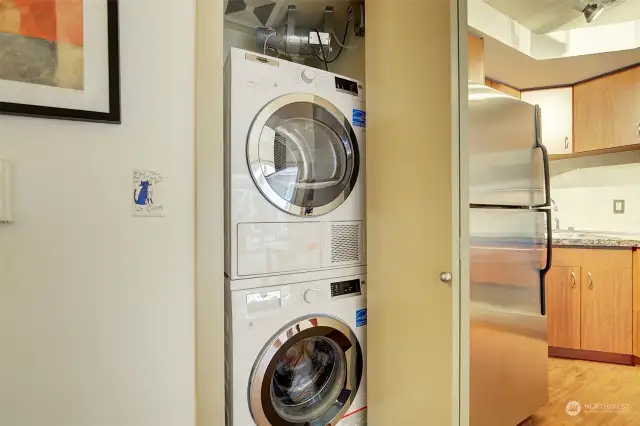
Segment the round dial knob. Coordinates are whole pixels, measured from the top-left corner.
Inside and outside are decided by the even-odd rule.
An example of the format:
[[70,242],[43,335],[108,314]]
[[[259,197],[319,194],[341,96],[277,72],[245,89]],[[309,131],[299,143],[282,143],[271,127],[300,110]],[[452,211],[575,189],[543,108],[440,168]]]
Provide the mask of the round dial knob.
[[315,71],[311,68],[307,68],[302,71],[302,77],[305,82],[310,83],[314,81],[316,77]]
[[315,302],[317,298],[317,293],[315,290],[309,289],[303,293],[303,298],[305,302],[310,304]]

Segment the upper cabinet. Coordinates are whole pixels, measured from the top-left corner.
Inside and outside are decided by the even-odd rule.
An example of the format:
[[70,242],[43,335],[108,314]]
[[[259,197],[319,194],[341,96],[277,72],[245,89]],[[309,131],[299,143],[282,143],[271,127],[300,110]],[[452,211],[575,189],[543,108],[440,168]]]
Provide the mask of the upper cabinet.
[[521,97],[521,92],[518,90],[512,87],[495,81],[490,80],[486,80],[486,85],[495,89],[501,91],[514,97],[520,99]]
[[640,66],[632,69],[606,76],[575,86],[574,92],[575,152],[582,152],[640,144]]
[[522,99],[530,103],[539,105],[541,109],[542,121],[542,142],[547,148],[549,154],[568,154],[573,152],[573,88],[569,87],[565,88],[550,89],[521,92]]
[[484,58],[484,43],[482,39],[472,35],[468,35],[468,50],[469,80],[479,83],[485,83]]

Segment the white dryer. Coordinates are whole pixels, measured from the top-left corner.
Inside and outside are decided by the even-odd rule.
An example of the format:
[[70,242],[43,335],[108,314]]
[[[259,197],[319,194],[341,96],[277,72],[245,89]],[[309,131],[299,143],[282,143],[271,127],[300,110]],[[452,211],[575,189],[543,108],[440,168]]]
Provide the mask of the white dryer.
[[299,282],[286,282],[278,286],[266,287],[257,282],[254,289],[233,290],[234,282],[227,279],[226,328],[226,426],[366,426],[366,386],[365,381],[366,357],[365,338],[367,317],[365,275],[348,275],[338,280],[324,279]]
[[310,67],[233,48],[225,65],[225,165],[226,253],[225,274],[233,280],[254,277],[364,265],[365,180],[364,175],[365,98],[363,83]]

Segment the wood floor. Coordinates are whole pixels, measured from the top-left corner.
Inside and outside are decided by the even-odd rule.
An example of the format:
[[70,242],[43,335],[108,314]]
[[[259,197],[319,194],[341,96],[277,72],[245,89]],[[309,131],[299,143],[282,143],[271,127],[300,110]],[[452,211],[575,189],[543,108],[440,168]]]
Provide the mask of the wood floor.
[[[533,416],[525,425],[542,426],[583,425],[606,426],[640,426],[640,367],[625,366],[600,363],[549,358],[549,395],[550,403]],[[581,404],[581,412],[575,417],[569,416],[566,411],[567,403],[575,401]],[[618,411],[609,411],[593,406],[589,409],[590,404],[613,404]]]

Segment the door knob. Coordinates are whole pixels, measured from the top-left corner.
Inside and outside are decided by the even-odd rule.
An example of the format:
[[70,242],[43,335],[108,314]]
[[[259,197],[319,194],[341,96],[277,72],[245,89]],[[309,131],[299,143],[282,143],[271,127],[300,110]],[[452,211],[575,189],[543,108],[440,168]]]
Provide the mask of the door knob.
[[452,274],[449,272],[444,272],[440,274],[440,280],[445,283],[451,283],[452,279]]

